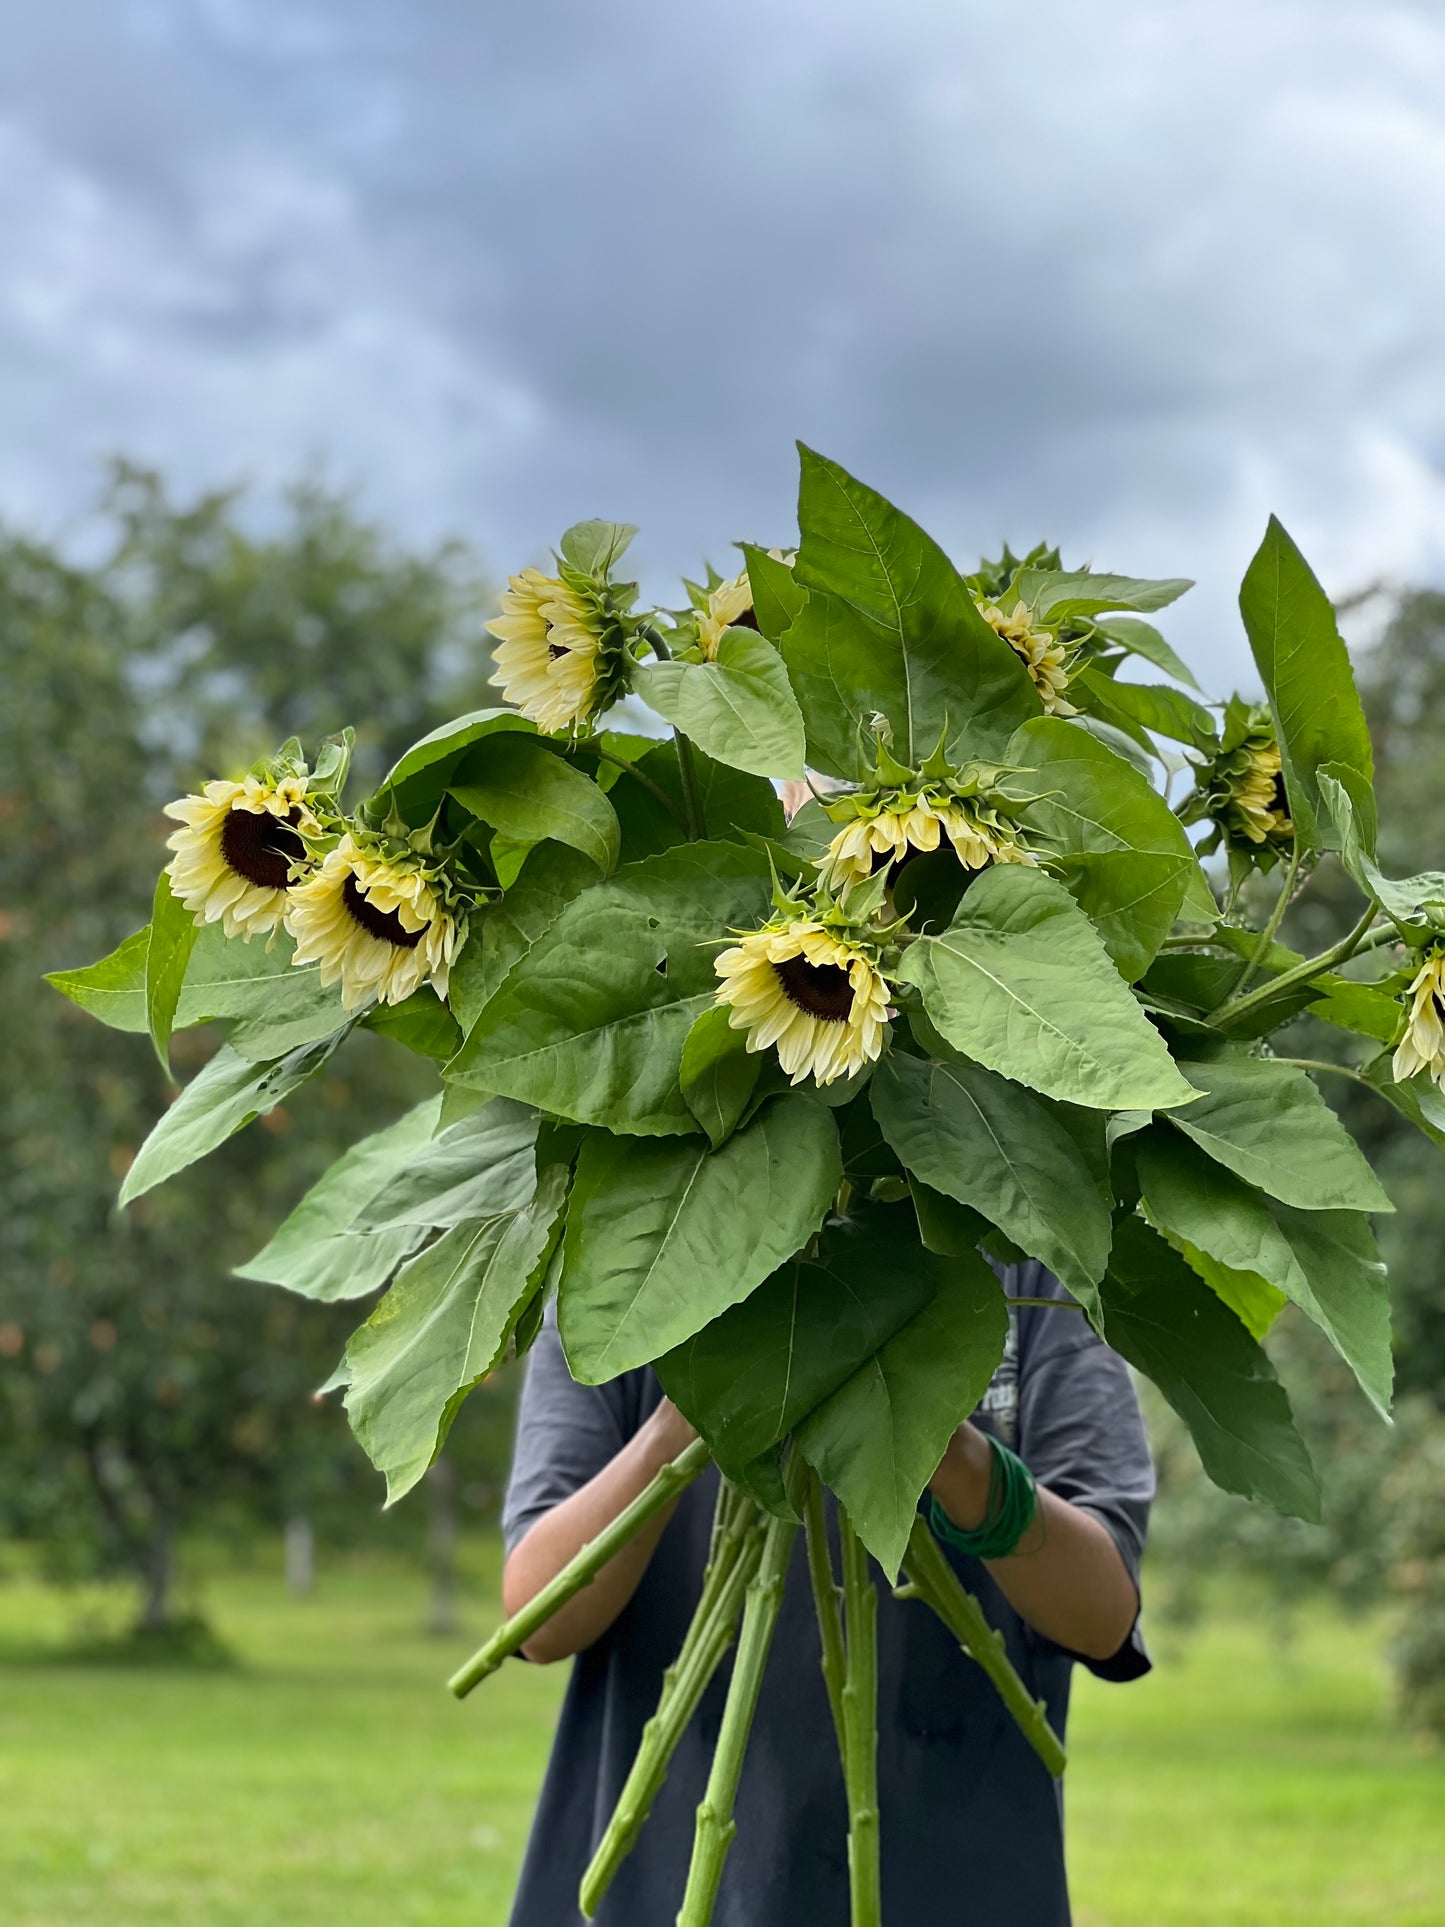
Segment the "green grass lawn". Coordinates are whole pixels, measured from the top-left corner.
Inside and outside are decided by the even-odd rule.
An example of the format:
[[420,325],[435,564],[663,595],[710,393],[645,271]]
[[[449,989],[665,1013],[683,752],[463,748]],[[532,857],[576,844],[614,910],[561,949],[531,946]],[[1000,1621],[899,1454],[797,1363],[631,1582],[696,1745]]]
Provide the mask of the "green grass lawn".
[[[501,1927],[564,1673],[509,1666],[460,1707],[442,1690],[445,1674],[491,1621],[494,1566],[481,1548],[466,1625],[454,1642],[425,1637],[421,1583],[395,1569],[334,1565],[308,1600],[288,1599],[271,1570],[222,1575],[207,1584],[206,1603],[239,1662],[232,1670],[192,1671],[65,1662],[77,1604],[21,1580],[0,1584],[0,1916],[12,1927],[382,1926]],[[1445,1758],[1425,1752],[1391,1724],[1377,1638],[1319,1612],[1305,1617],[1282,1657],[1272,1654],[1264,1619],[1231,1618],[1162,1653],[1153,1679],[1123,1690],[1079,1680],[1069,1781],[1071,1858],[1079,1927],[1269,1927],[1432,1924],[1445,1920]]]

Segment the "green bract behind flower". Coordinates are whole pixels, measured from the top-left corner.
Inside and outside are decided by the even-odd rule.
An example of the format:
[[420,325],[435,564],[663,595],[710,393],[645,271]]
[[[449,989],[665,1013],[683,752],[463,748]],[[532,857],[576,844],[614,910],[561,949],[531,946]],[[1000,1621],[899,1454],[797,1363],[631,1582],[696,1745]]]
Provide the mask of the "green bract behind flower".
[[308,779],[304,771],[289,770],[249,775],[239,783],[217,778],[199,792],[165,805],[165,813],[183,825],[168,838],[168,847],[175,853],[167,867],[174,893],[200,923],[221,922],[227,938],[245,938],[274,931],[283,921],[289,897],[310,861],[302,835],[317,835],[320,827],[306,801]]
[[318,963],[322,985],[341,983],[343,1007],[350,1011],[374,999],[387,1004],[400,1004],[427,981],[444,998],[450,969],[464,933],[463,918],[450,907],[442,873],[412,852],[399,854],[383,840],[360,830],[347,830],[313,876],[294,890],[286,910],[286,925],[296,943],[295,964]]
[[1021,841],[1019,830],[1007,812],[1009,797],[999,785],[1003,767],[971,763],[957,768],[947,762],[942,744],[917,771],[897,762],[881,736],[877,742],[871,780],[864,789],[824,801],[825,814],[842,825],[818,865],[823,886],[832,892],[869,879],[883,869],[896,874],[896,866],[911,855],[950,846],[965,870],[978,871],[998,862],[1032,863],[1035,859]]

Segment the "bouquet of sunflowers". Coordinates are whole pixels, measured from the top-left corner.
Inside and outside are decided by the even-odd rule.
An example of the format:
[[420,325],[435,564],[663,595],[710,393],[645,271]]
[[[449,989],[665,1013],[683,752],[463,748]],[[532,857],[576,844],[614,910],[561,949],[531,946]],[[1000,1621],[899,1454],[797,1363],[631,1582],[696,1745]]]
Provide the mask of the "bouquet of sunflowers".
[[[1392,1381],[1386,1285],[1369,1218],[1390,1202],[1317,1088],[1315,1074],[1355,1077],[1445,1145],[1445,875],[1389,880],[1378,869],[1369,739],[1329,602],[1286,532],[1273,521],[1243,583],[1240,605],[1267,700],[1210,704],[1150,618],[1190,585],[1069,569],[1043,547],[962,572],[914,522],[835,464],[803,449],[797,550],[744,546],[741,572],[688,585],[684,609],[643,609],[619,572],[632,530],[596,521],[567,531],[554,570],[514,576],[493,627],[502,700],[417,742],[367,800],[346,802],[347,735],[305,760],[301,744],[180,802],[150,925],[97,965],[51,980],[107,1023],[149,1033],[164,1064],[175,1026],[219,1021],[226,1038],[157,1124],[123,1182],[122,1203],[173,1176],[310,1077],[362,1025],[436,1062],[437,1093],[333,1164],[241,1274],[321,1300],[375,1297],[332,1379],[394,1500],[421,1478],[468,1391],[533,1341],[552,1295],[571,1373],[589,1384],[650,1364],[700,1438],[452,1681],[463,1694],[522,1643],[711,1458],[722,1472],[715,1546],[695,1620],[581,1897],[590,1914],[636,1834],[680,1732],[734,1635],[740,1643],[681,1921],[709,1920],[731,1834],[731,1807],[793,1534],[803,1530],[850,1805],[853,1921],[878,1922],[870,1558],[944,1619],[1057,1773],[1059,1744],[917,1513],[923,1487],[1002,1357],[1009,1311],[990,1257],[1041,1259],[1097,1331],[1177,1408],[1220,1486],[1314,1518],[1319,1485],[1260,1339],[1287,1299],[1323,1329],[1383,1413]],[[1354,929],[1311,958],[1278,941],[1284,911],[1321,862],[1343,863],[1361,896]],[[1305,1011],[1357,1039],[1346,1062],[1296,1058],[1280,1033]],[[654,735],[606,726],[624,696],[661,719]],[[823,1527],[825,1487],[838,1504],[842,1586]]]

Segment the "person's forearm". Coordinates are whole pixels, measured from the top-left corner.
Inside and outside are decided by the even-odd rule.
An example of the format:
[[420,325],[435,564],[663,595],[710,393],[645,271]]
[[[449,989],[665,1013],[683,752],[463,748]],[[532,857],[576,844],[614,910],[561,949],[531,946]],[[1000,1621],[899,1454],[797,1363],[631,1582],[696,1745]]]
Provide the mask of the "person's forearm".
[[[658,1471],[682,1452],[697,1434],[671,1403],[664,1399],[622,1450],[592,1480],[537,1521],[509,1555],[503,1571],[503,1604],[509,1617],[521,1609],[648,1486]],[[544,1663],[568,1657],[590,1645],[610,1627],[631,1598],[675,1506],[676,1499],[652,1517],[571,1601],[554,1614],[522,1648],[527,1658]]]
[[[1040,1486],[1036,1515],[1014,1554],[987,1563],[990,1573],[1014,1609],[1041,1634],[1069,1650],[1093,1658],[1108,1658],[1124,1643],[1138,1611],[1137,1591],[1111,1534],[1097,1519]],[[986,1436],[969,1422],[959,1427],[930,1485],[946,1515],[964,1531],[981,1526],[988,1506],[992,1455]]]

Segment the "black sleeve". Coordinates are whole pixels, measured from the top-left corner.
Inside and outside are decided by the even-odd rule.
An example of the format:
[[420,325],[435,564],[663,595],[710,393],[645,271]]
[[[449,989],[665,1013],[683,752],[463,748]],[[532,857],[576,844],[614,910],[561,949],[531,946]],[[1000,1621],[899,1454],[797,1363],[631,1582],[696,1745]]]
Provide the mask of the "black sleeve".
[[[1141,1558],[1155,1485],[1153,1467],[1134,1386],[1126,1363],[1098,1338],[1079,1311],[1038,1306],[1020,1311],[1019,1368],[1019,1453],[1040,1484],[1099,1519],[1112,1536],[1138,1590]],[[1128,1681],[1151,1669],[1137,1621],[1119,1652],[1102,1661],[1074,1655],[1103,1679]],[[1017,1266],[1007,1282],[1011,1295],[1066,1297],[1057,1281],[1040,1265]]]
[[636,1371],[597,1387],[576,1382],[568,1370],[557,1329],[554,1301],[548,1308],[542,1328],[526,1360],[511,1471],[503,1511],[502,1526],[505,1549],[509,1554],[534,1522],[593,1478],[625,1445],[640,1421],[637,1383],[645,1374]]

